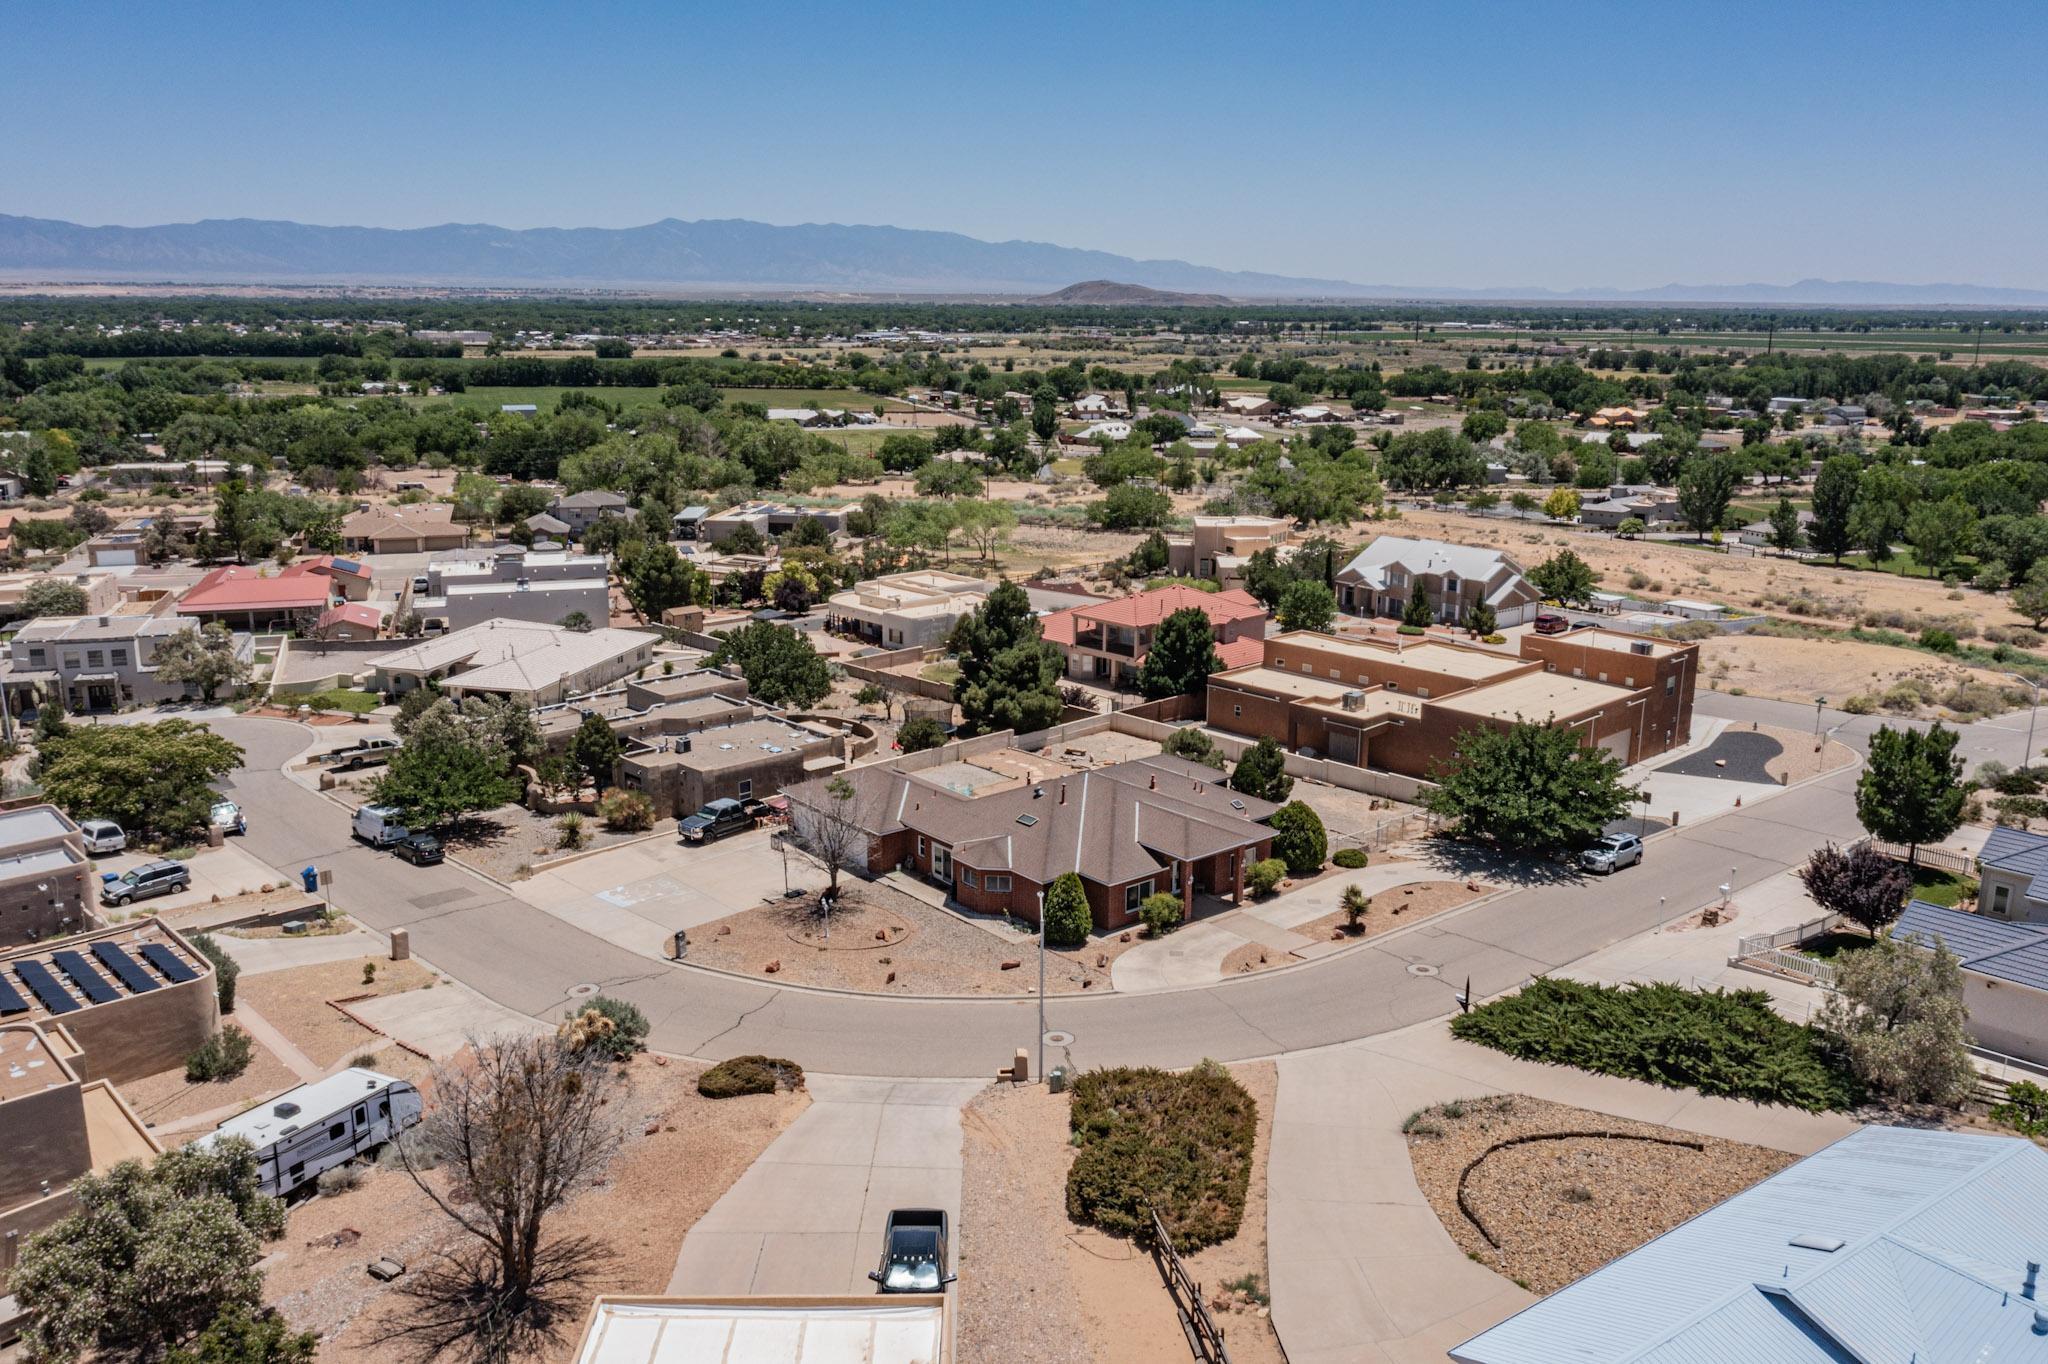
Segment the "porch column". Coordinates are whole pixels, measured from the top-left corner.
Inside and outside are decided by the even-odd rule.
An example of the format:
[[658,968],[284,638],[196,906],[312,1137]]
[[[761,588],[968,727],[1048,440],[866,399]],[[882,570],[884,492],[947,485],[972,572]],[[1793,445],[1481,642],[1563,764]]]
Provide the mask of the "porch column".
[[1231,855],[1236,868],[1232,893],[1232,905],[1241,905],[1245,880],[1245,864],[1246,850],[1241,848],[1236,853]]
[[1180,863],[1180,874],[1182,897],[1182,919],[1184,923],[1191,921],[1194,895],[1194,878],[1195,864],[1192,859]]

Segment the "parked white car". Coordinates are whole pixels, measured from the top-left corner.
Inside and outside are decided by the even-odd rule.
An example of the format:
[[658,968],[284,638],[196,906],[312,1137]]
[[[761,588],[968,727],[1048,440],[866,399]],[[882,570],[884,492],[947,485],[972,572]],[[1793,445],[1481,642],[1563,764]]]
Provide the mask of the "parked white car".
[[106,820],[86,820],[79,823],[85,850],[94,856],[120,852],[126,849],[126,832],[116,823]]

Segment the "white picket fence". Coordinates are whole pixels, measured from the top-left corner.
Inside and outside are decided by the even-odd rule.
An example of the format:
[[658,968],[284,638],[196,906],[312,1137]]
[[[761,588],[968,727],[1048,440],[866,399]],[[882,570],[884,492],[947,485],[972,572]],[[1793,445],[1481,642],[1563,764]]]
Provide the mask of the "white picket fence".
[[1831,963],[1776,948],[1766,948],[1756,952],[1745,954],[1741,960],[1742,964],[1804,979],[1825,989],[1834,989],[1837,968]]

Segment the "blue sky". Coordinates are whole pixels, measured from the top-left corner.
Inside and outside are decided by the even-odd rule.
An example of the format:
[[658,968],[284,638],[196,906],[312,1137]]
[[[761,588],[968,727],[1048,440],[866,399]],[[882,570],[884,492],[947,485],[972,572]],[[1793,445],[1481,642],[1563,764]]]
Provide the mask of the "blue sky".
[[667,217],[889,223],[1368,283],[1622,287],[1828,278],[2048,287],[2048,184],[2041,151],[2048,87],[2007,56],[2043,50],[2048,5],[1585,3],[1343,5],[533,4],[13,4],[7,6],[8,79],[0,83],[0,212],[128,225],[240,216],[396,227],[475,220],[511,226],[633,225]]

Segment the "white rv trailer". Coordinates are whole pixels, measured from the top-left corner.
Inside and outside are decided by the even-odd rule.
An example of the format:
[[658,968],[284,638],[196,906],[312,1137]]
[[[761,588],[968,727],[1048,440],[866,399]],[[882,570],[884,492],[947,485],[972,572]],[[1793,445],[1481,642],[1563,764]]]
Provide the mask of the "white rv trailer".
[[319,1174],[393,1138],[422,1118],[422,1098],[413,1083],[361,1068],[350,1068],[324,1079],[297,1087],[218,1126],[209,1141],[238,1136],[249,1141],[259,1157],[262,1192],[281,1197],[316,1180]]

